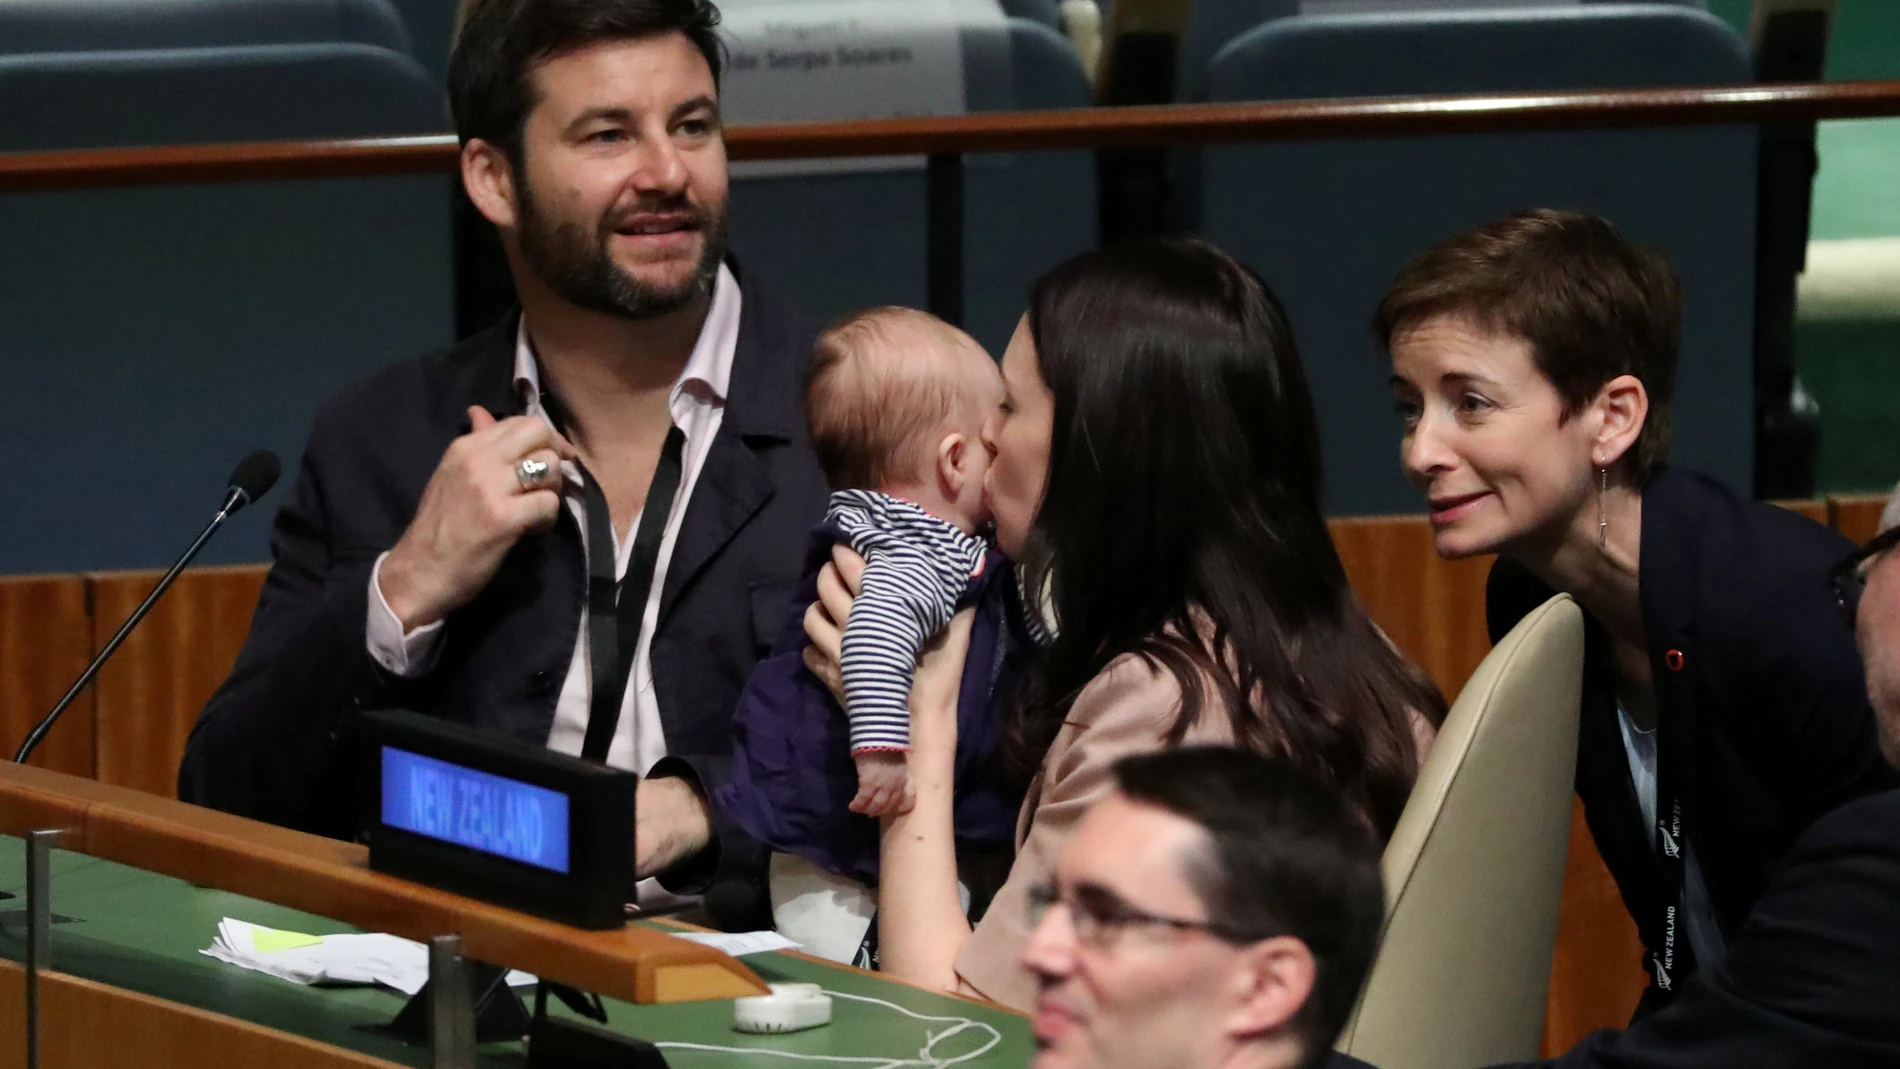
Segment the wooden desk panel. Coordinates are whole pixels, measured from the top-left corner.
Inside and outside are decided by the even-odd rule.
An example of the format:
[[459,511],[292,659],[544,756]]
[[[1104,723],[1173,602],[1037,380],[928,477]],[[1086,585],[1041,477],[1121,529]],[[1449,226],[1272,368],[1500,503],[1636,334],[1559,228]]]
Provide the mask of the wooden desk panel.
[[[196,569],[183,575],[103,669],[96,686],[96,779],[166,797],[175,797],[177,771],[189,733],[206,701],[228,674],[247,634],[266,570],[258,565]],[[157,582],[161,572],[99,573],[89,577],[94,594],[93,649],[101,648]]]
[[[40,978],[40,1069],[94,1069],[101,1066],[268,1066],[274,1069],[400,1069],[391,1062],[181,1004],[63,974],[42,972]],[[0,961],[0,1037],[0,1069],[24,1069],[24,968],[10,961]]]
[[[92,645],[86,583],[79,575],[0,577],[0,746],[5,748],[0,758],[9,760],[31,729],[83,671],[91,656]],[[32,758],[33,766],[84,776],[95,775],[94,694],[90,691],[80,695]]]

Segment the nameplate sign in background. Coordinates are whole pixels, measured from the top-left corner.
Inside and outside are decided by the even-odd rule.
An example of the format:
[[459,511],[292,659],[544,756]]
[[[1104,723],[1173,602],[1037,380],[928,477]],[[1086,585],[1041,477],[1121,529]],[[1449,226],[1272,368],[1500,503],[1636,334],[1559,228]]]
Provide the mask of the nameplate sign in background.
[[1439,0],[1301,0],[1299,10],[1302,15],[1433,12],[1453,8],[1458,10],[1542,7],[1578,7],[1583,0],[1458,0],[1454,6]]
[[[994,34],[1006,49],[1006,24],[997,0],[728,0],[723,4],[721,33],[730,52],[722,89],[722,112],[728,125],[956,115],[965,113],[967,68],[963,45],[965,33]],[[895,169],[922,166],[919,156],[858,159],[739,162],[731,166],[735,178]]]

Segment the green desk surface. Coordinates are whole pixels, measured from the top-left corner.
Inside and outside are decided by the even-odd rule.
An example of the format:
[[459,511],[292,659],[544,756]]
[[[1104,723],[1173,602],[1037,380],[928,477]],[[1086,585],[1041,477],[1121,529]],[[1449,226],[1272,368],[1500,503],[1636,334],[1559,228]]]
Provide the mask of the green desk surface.
[[[427,1050],[364,1031],[363,1026],[384,1023],[402,1006],[403,995],[381,987],[307,987],[222,963],[198,953],[212,943],[223,917],[316,935],[358,930],[332,920],[78,854],[54,851],[51,882],[52,911],[75,919],[53,927],[52,967],[64,973],[177,1002],[414,1067],[427,1065]],[[643,1006],[606,1000],[612,1028],[658,1043],[681,1042],[863,1059],[915,1060],[930,1034],[943,1032],[950,1024],[914,1020],[885,1007],[834,998],[833,1023],[817,1030],[771,1037],[748,1037],[732,1031],[729,1001]],[[961,1066],[1020,1067],[1032,1056],[1028,1021],[1019,1015],[782,953],[743,959],[768,982],[816,982],[833,991],[882,999],[918,1014],[980,1021],[996,1029],[1002,1042]],[[680,1068],[788,1065],[784,1058],[666,1049],[669,1064]],[[0,889],[18,894],[24,886],[24,843],[0,836]],[[24,922],[19,912],[0,919],[0,957],[18,961],[24,956]],[[990,1041],[980,1029],[965,1029],[932,1051],[939,1060],[970,1053]],[[519,1043],[483,1046],[483,1063],[494,1066],[521,1064]],[[0,901],[0,912],[21,908],[22,898]],[[799,1060],[800,1065],[844,1064]]]

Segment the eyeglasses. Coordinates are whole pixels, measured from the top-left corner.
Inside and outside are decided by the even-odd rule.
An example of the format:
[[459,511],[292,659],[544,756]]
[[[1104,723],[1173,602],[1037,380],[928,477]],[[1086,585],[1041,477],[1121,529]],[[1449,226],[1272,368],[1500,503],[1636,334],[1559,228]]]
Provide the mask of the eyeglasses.
[[1865,590],[1868,572],[1874,559],[1900,543],[1900,524],[1881,533],[1838,563],[1830,571],[1830,579],[1837,603],[1850,625],[1854,624],[1859,602]]
[[1059,904],[1068,910],[1077,942],[1090,949],[1100,951],[1108,948],[1123,930],[1135,926],[1164,927],[1182,931],[1203,932],[1229,943],[1241,944],[1254,942],[1269,936],[1244,932],[1215,922],[1190,920],[1159,915],[1135,908],[1104,888],[1092,885],[1081,888],[1067,897],[1051,883],[1031,887],[1028,893],[1028,921],[1032,929],[1039,926],[1049,909]]

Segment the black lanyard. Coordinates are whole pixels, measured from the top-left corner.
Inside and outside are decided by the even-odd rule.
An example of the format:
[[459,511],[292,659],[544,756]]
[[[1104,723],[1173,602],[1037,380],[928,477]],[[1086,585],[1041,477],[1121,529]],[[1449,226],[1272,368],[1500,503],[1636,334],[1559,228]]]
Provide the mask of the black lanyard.
[[1694,956],[1687,929],[1685,886],[1685,861],[1686,841],[1683,831],[1681,799],[1669,772],[1674,762],[1667,759],[1659,725],[1656,779],[1656,818],[1653,841],[1662,880],[1663,899],[1660,904],[1659,944],[1649,951],[1646,964],[1657,990],[1673,998],[1677,980],[1694,970]]
[[1596,632],[1594,641],[1587,644],[1596,694],[1593,702],[1606,713],[1609,733],[1603,741],[1615,739],[1630,803],[1643,834],[1640,841],[1655,861],[1657,899],[1653,927],[1645,926],[1640,915],[1633,912],[1645,944],[1644,965],[1653,983],[1645,1004],[1656,1009],[1674,999],[1681,980],[1695,970],[1695,961],[1685,914],[1686,833],[1682,798],[1687,762],[1692,759],[1694,705],[1679,676],[1683,662],[1681,651],[1673,650],[1651,671],[1656,710],[1655,819],[1646,825],[1631,763],[1629,736],[1618,723],[1625,719],[1609,651],[1607,633]]
[[1657,715],[1656,800],[1654,832],[1648,837],[1657,860],[1663,896],[1658,906],[1657,944],[1649,950],[1645,962],[1655,987],[1667,1001],[1675,996],[1678,982],[1695,971],[1695,956],[1688,932],[1686,888],[1687,843],[1682,801],[1682,774],[1689,766],[1694,727],[1694,703],[1679,674],[1684,664],[1682,651],[1671,648],[1661,662],[1667,673],[1652,673]]
[[582,750],[583,758],[604,763],[616,731],[626,691],[631,679],[643,620],[668,519],[681,482],[684,435],[677,425],[669,429],[637,526],[632,552],[624,577],[617,578],[613,522],[606,498],[595,479],[581,467],[586,512],[588,553],[587,624],[591,671],[590,712]]

